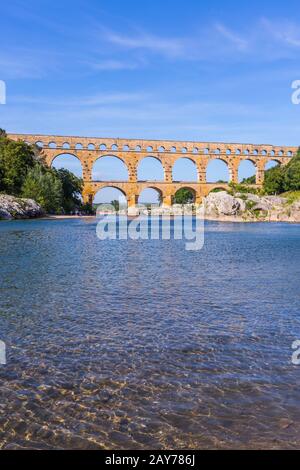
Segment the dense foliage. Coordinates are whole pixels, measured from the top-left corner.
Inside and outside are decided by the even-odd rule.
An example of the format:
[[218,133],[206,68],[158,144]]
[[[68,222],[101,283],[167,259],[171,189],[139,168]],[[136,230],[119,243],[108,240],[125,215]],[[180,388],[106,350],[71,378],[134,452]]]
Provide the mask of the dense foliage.
[[279,194],[284,192],[300,190],[300,149],[297,154],[293,157],[287,165],[283,166],[277,166],[266,171],[265,176],[264,187],[264,191],[268,194]]
[[176,193],[174,199],[174,203],[177,204],[186,204],[193,203],[194,199],[194,195],[193,194],[189,189],[185,188],[180,188]]
[[[286,192],[293,191],[300,191],[300,148],[298,153],[293,157],[287,165],[282,166],[278,165],[272,168],[265,171],[265,175],[263,187],[263,192],[270,195],[279,194]],[[250,177],[243,180],[241,185],[255,184],[256,180],[255,175]]]
[[80,196],[82,189],[83,183],[82,179],[77,177],[72,173],[65,169],[56,170],[52,168],[47,168],[44,162],[42,152],[38,147],[29,145],[22,141],[14,141],[9,139],[4,131],[0,128],[0,192],[20,197],[31,198],[41,205],[46,212],[51,213],[68,213],[73,212],[82,206]]

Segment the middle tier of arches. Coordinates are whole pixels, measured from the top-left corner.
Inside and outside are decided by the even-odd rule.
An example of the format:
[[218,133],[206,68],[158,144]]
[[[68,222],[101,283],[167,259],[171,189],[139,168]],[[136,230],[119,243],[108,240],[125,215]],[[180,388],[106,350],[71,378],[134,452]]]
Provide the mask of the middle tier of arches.
[[70,153],[66,151],[58,154],[46,155],[47,164],[54,167],[56,159],[62,159],[66,162],[76,158],[82,169],[81,175],[85,181],[99,182],[104,181],[121,181],[138,182],[149,181],[174,182],[227,183],[231,182],[238,183],[248,178],[255,177],[255,184],[263,183],[264,172],[271,165],[284,163],[269,157],[262,158],[210,157],[198,159],[191,156],[176,156],[166,159],[159,155],[144,155],[140,156],[111,154],[94,155],[78,152]]

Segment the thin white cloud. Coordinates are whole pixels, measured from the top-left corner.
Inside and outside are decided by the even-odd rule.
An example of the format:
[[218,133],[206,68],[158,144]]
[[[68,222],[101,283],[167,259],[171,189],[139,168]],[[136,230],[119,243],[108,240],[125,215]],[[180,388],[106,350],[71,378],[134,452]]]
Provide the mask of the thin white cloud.
[[65,107],[86,107],[86,108],[102,106],[106,106],[135,103],[143,101],[149,97],[149,95],[142,93],[129,93],[122,92],[118,93],[99,93],[94,95],[84,96],[64,97],[60,99],[56,98],[36,96],[24,96],[16,95],[11,97],[10,102],[13,104],[26,104],[43,105]]
[[103,30],[103,36],[106,41],[114,45],[127,49],[138,50],[138,49],[158,53],[166,57],[173,58],[182,57],[186,50],[186,45],[185,40],[177,38],[166,38],[144,33],[137,35],[127,36],[129,35],[124,35],[105,29],[107,30]]
[[272,35],[275,39],[279,40],[283,44],[288,46],[292,46],[300,49],[300,28],[295,24],[291,22],[286,20],[278,22],[276,21],[272,21],[266,18],[262,18],[261,22],[262,26],[266,29],[268,33]]
[[122,60],[107,59],[109,60],[104,60],[96,62],[90,63],[91,67],[96,70],[105,71],[113,71],[128,70],[132,70],[137,69],[139,65],[137,63],[121,61]]
[[237,34],[227,27],[220,23],[215,24],[215,29],[224,37],[240,50],[245,50],[248,46],[248,41]]

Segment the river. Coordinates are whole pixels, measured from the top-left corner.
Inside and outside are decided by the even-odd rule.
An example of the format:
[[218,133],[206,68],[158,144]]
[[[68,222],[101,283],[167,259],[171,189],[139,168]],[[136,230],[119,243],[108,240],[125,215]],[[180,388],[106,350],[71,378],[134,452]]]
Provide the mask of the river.
[[96,222],[93,218],[72,220],[37,220],[0,222],[0,339],[6,343],[7,365],[0,365],[0,448],[67,449],[159,449],[300,448],[300,366],[292,364],[292,342],[300,338],[300,225],[258,223],[254,224],[206,222],[204,249],[197,251],[186,251],[184,240],[99,241],[96,236]]

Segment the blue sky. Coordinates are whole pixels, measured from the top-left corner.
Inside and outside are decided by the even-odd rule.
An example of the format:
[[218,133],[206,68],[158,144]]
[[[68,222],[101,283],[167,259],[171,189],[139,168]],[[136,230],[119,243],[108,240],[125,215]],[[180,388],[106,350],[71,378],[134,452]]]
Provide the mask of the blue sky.
[[144,0],[62,1],[12,0],[1,4],[0,29],[0,79],[5,80],[7,87],[7,105],[0,105],[0,126],[11,132],[127,137],[140,138],[226,141],[298,145],[300,133],[300,107],[291,103],[291,82],[300,78],[300,11],[298,2],[266,1],[239,2],[235,1],[163,0]]

